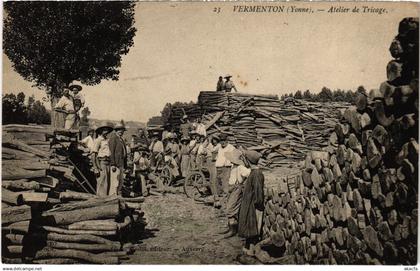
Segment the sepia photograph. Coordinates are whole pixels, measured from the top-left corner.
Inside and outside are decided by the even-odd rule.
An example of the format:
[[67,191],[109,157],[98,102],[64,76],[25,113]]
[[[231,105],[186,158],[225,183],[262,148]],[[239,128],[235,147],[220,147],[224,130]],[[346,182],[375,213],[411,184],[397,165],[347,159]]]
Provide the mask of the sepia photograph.
[[394,266],[401,270],[417,270],[418,261],[419,103],[419,2],[404,2],[206,1],[5,1],[2,6],[1,253],[2,270],[21,271],[18,266],[58,269],[70,264],[88,268],[94,265],[198,265],[280,265],[282,269],[290,266],[379,265]]

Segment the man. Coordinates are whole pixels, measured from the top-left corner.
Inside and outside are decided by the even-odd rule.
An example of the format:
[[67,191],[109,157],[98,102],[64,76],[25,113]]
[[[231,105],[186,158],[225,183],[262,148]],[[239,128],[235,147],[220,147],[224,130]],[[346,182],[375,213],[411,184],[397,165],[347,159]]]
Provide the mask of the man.
[[232,165],[229,181],[229,191],[230,193],[227,200],[226,209],[226,213],[228,220],[228,230],[223,233],[227,233],[223,238],[228,238],[233,236],[237,234],[238,219],[238,215],[241,203],[242,197],[243,183],[246,177],[250,174],[251,170],[245,166],[245,159],[242,154],[238,149],[232,152],[226,153],[226,157],[231,161]]
[[147,149],[147,147],[141,146],[141,145],[135,149],[134,150],[133,160],[134,168],[134,174],[136,178],[136,179],[140,181],[140,185],[141,193],[144,197],[148,195],[147,185],[147,181],[148,175],[150,171],[150,162],[146,155]]
[[88,135],[79,142],[80,144],[86,148],[88,148],[90,154],[91,153],[93,152],[94,144],[94,137],[93,139],[94,133],[94,129],[89,129],[88,131]]
[[111,154],[110,159],[111,168],[112,172],[116,172],[118,168],[119,172],[116,180],[111,180],[112,183],[117,183],[117,192],[116,190],[117,195],[121,195],[122,191],[123,181],[123,174],[127,166],[127,151],[126,144],[123,138],[123,135],[126,129],[123,124],[119,124],[114,127],[115,133],[110,137],[109,142],[109,146]]
[[98,136],[94,143],[92,158],[94,170],[97,176],[97,180],[96,195],[102,197],[107,196],[109,188],[110,182],[110,157],[111,153],[109,147],[107,136],[112,130],[112,128],[108,126],[103,126],[96,129],[96,133]]
[[73,129],[76,119],[76,113],[72,96],[69,94],[69,90],[70,89],[66,88],[63,91],[63,95],[58,102],[54,108],[55,111],[65,114],[65,117],[64,128],[68,130]]
[[164,149],[163,142],[159,140],[159,134],[156,130],[152,135],[152,141],[149,147],[149,149],[151,153],[151,165],[152,167],[156,167],[157,166],[159,161],[163,158]]
[[220,134],[220,146],[217,155],[215,164],[217,172],[217,177],[218,193],[219,195],[223,193],[228,194],[229,190],[229,182],[230,172],[232,164],[226,156],[226,153],[235,151],[237,149],[227,141],[227,134]]
[[198,117],[197,122],[195,130],[198,135],[205,137],[207,136],[206,129],[205,125],[202,123],[202,119]]
[[185,138],[190,136],[190,133],[192,129],[192,124],[189,122],[188,117],[185,113],[181,119],[180,129],[181,137],[185,137]]
[[234,92],[238,92],[234,84],[230,79],[232,76],[230,75],[226,75],[225,78],[226,80],[224,84],[224,88],[225,92],[231,92],[232,88],[236,91]]
[[75,118],[74,129],[78,129],[80,120],[80,117],[78,113],[84,105],[85,104],[85,100],[83,96],[78,93],[82,90],[82,87],[79,85],[72,85],[68,87],[72,95],[74,105],[75,113]]
[[219,76],[219,79],[217,83],[216,91],[223,91],[225,86],[224,85],[223,77],[221,76]]

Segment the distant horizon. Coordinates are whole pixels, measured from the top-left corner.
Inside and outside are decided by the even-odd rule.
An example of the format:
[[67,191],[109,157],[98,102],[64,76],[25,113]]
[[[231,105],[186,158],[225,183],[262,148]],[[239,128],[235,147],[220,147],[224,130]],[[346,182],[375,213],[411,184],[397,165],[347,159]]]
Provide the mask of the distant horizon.
[[[222,7],[221,13],[213,13],[214,2],[138,2],[136,6],[135,25],[138,30],[134,40],[134,45],[122,59],[119,81],[103,81],[97,86],[83,86],[82,93],[91,112],[91,118],[146,122],[151,116],[158,116],[166,103],[197,101],[199,91],[215,90],[218,76],[230,73],[239,91],[244,93],[281,95],[308,89],[313,93],[318,93],[324,85],[330,89],[355,90],[361,85],[368,91],[378,88],[381,83],[386,80],[386,65],[392,58],[389,52],[390,43],[397,34],[399,22],[405,17],[418,17],[418,3],[369,2],[369,6],[387,8],[388,14],[350,14],[329,13],[299,14],[241,13],[233,12],[235,2],[216,3]],[[3,91],[15,93],[22,91],[28,96],[34,94],[38,100],[46,96],[44,91],[36,88],[14,71],[8,58],[3,53]],[[314,6],[318,8],[334,6],[353,7],[360,3],[348,2],[333,3],[317,2],[281,2],[274,5]],[[261,3],[266,5],[274,3]]]

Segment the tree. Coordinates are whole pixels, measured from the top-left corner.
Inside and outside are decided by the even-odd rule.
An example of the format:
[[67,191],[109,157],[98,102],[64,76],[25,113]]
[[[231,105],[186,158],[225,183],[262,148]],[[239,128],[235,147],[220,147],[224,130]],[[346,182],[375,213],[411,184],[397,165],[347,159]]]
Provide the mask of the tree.
[[357,89],[357,93],[361,93],[362,94],[367,95],[367,92],[365,88],[363,87],[365,86],[359,86]]
[[302,93],[299,89],[298,92],[297,90],[294,96],[295,99],[302,99],[303,98]]
[[[127,54],[132,45],[136,30],[134,26],[134,2],[122,1],[73,1],[43,2],[4,2],[5,14],[3,36],[4,40],[3,44],[4,52],[11,61],[14,69],[27,81],[34,82],[37,87],[44,89],[49,96],[52,109],[62,94],[63,87],[74,81],[79,81],[83,84],[90,85],[98,84],[103,80],[118,80],[121,63],[121,56]],[[60,126],[55,120],[57,116],[54,112],[52,118],[54,126]]]
[[311,94],[309,89],[308,89],[304,92],[303,97],[305,100],[312,100],[313,96],[312,98],[312,94]]
[[51,118],[49,113],[43,104],[38,100],[33,102],[31,106],[29,108],[29,104],[28,102],[28,107],[27,120],[29,123],[44,124],[50,124],[51,122]]
[[328,88],[327,87],[323,87],[321,91],[318,95],[318,100],[324,102],[328,101],[332,101],[333,97],[332,91]]

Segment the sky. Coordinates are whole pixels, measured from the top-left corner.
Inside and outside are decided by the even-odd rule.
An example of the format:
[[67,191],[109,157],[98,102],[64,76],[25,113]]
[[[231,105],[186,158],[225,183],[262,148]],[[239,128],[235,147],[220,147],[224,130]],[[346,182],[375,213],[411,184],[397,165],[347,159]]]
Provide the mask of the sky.
[[[265,3],[265,5],[291,6],[312,8],[315,13],[263,13],[233,12],[234,6],[239,3],[149,2],[136,4],[135,24],[137,31],[133,46],[128,54],[123,57],[119,81],[103,81],[95,86],[83,86],[83,93],[93,118],[132,121],[147,121],[151,116],[158,115],[167,102],[184,101],[196,101],[200,91],[215,90],[218,77],[227,73],[233,75],[233,80],[240,92],[259,94],[283,94],[308,89],[316,93],[324,86],[334,89],[355,89],[362,84],[367,89],[378,88],[381,82],[386,81],[386,65],[391,59],[388,49],[393,38],[398,32],[398,24],[403,17],[419,16],[419,3],[358,3],[359,7],[385,8],[388,13],[327,13],[330,6],[354,8],[356,3]],[[8,58],[3,53],[3,93],[22,91],[39,99],[45,96],[43,90],[32,87],[33,83],[25,81],[14,71]],[[220,13],[213,12],[216,7],[220,7]],[[249,2],[243,5],[261,5]],[[318,8],[326,11],[317,12]]]

